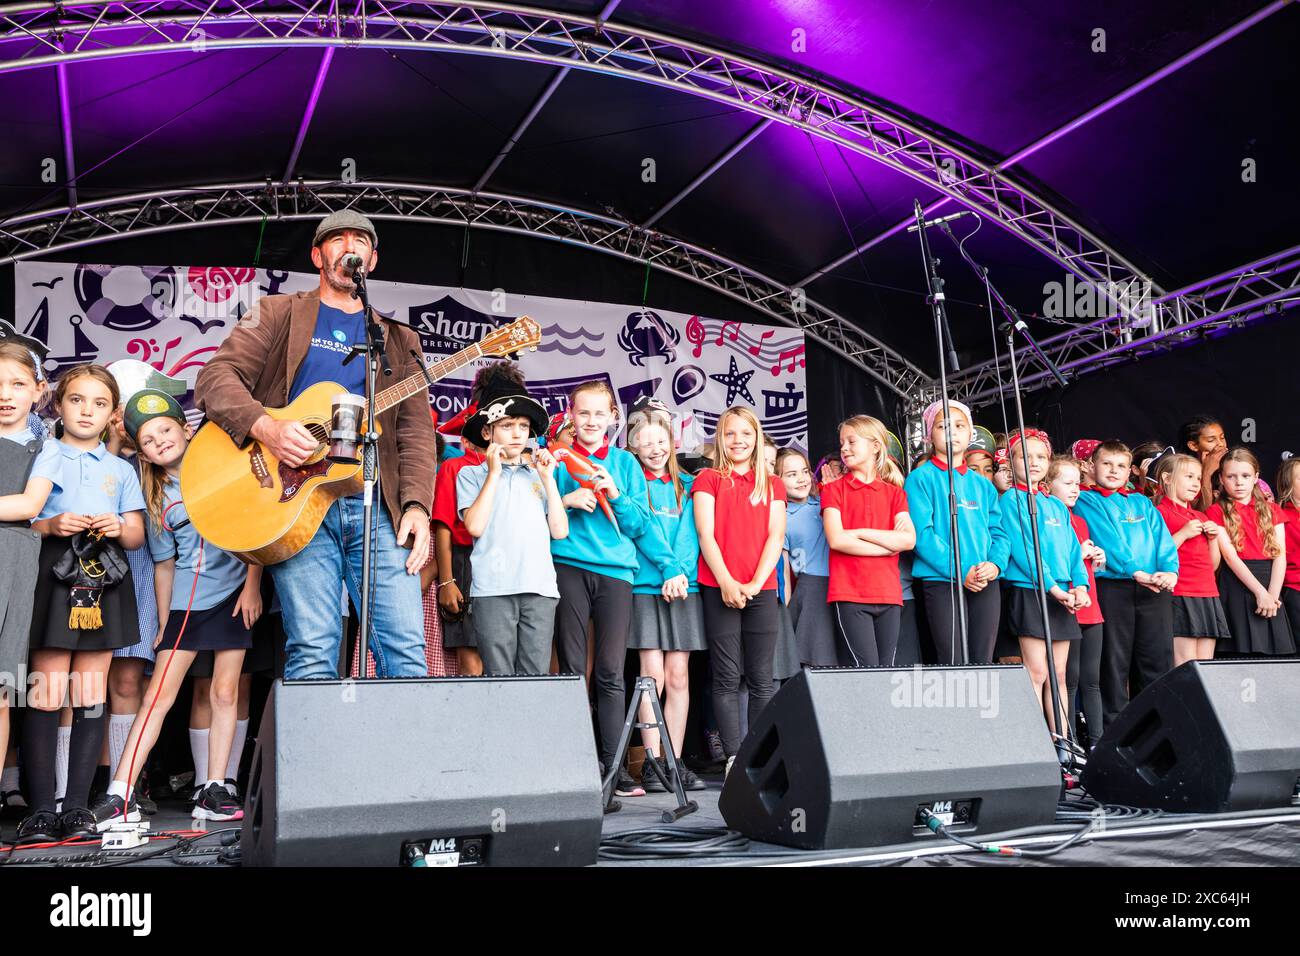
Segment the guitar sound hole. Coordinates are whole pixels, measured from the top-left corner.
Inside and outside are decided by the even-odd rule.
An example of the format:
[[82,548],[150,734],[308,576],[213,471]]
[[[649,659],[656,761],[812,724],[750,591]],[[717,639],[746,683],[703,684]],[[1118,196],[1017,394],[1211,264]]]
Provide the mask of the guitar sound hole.
[[329,431],[328,427],[325,423],[317,421],[302,422],[307,430],[319,444],[326,445],[329,443]]

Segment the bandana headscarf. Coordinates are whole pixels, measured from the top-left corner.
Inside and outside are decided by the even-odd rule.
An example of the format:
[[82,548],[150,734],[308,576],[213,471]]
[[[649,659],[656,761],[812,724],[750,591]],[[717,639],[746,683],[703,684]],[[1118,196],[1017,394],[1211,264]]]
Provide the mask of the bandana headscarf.
[[[1039,429],[1025,429],[1024,436],[1025,440],[1034,439],[1042,441],[1047,447],[1049,458],[1052,453],[1052,446],[1051,441],[1047,434]],[[1008,444],[1007,449],[1009,457],[1011,451],[1021,443],[1021,432],[1018,430],[1012,433],[1008,438]]]
[[[934,423],[937,418],[942,412],[944,405],[943,401],[937,401],[930,404],[924,411],[922,416],[925,436],[927,440],[932,432]],[[968,406],[958,401],[949,400],[948,404],[953,410],[960,411],[965,417],[968,423],[973,426],[973,417]]]
[[1089,460],[1102,442],[1101,440],[1089,439],[1078,439],[1070,447],[1072,457],[1082,461]]

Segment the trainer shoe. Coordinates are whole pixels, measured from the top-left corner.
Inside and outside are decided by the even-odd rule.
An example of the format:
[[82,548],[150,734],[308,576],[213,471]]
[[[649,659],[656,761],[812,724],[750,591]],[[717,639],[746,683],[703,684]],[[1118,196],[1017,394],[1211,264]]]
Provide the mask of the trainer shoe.
[[198,820],[227,821],[235,821],[243,819],[243,808],[239,800],[230,793],[223,784],[214,783],[207,786],[201,793],[192,813],[192,818]]
[[624,797],[645,796],[646,790],[632,778],[625,768],[619,767],[615,785],[615,795]]
[[97,830],[95,816],[86,808],[74,808],[61,813],[60,822],[64,840],[77,839],[89,839],[97,836]]
[[63,838],[60,818],[53,812],[46,810],[38,810],[25,818],[18,826],[15,841],[19,845],[54,843],[60,842]]
[[135,794],[132,793],[129,804],[119,796],[106,793],[99,797],[89,810],[95,820],[97,832],[103,833],[116,823],[138,823],[141,819],[141,813]]
[[665,792],[666,788],[654,771],[653,762],[657,760],[660,768],[664,773],[665,780],[667,777],[667,767],[665,758],[656,758],[648,754],[642,766],[641,785],[646,793],[654,793]]
[[705,730],[706,738],[709,754],[713,762],[720,763],[724,761],[726,757],[720,734],[717,730]]
[[678,761],[679,778],[681,781],[683,789],[687,791],[699,791],[708,789],[707,785],[696,773],[691,770],[682,762]]

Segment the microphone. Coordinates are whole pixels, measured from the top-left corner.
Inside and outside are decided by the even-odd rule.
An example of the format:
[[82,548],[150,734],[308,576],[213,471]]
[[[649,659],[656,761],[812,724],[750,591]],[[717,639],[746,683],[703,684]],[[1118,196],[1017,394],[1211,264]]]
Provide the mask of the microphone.
[[354,253],[346,253],[340,260],[343,267],[353,272],[364,270],[363,269],[365,261],[361,255]]
[[[960,218],[972,214],[970,210],[964,210],[959,212],[942,217],[924,221],[924,227],[929,227],[949,222]],[[914,233],[919,229],[917,225],[908,226],[905,232]]]

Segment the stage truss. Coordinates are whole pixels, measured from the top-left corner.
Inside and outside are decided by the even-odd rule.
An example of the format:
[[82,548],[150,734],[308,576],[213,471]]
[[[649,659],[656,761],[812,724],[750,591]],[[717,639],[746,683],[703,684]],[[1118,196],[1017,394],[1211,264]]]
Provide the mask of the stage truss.
[[925,130],[831,86],[730,53],[630,25],[564,13],[490,3],[443,3],[430,0],[328,0],[115,0],[104,2],[0,4],[0,72],[126,55],[260,47],[337,46],[424,50],[483,55],[544,63],[655,84],[736,107],[839,144],[898,171],[979,213],[1080,277],[1108,288],[1151,281],[1116,251],[1003,172]]
[[[1168,350],[1226,329],[1241,327],[1300,305],[1300,244],[1150,300],[1146,306],[1149,322],[1138,328],[1121,317],[1114,316],[1089,322],[1040,340],[1040,348],[1069,379],[1078,375],[1099,371],[1118,363]],[[955,398],[979,405],[995,399],[1002,388],[1009,388],[1010,374],[1006,348],[1001,348],[1001,360],[984,362],[949,376]],[[1018,344],[1016,352],[1022,390],[1031,391],[1056,384],[1043,360],[1026,345]]]
[[290,220],[318,220],[338,209],[354,209],[374,219],[488,229],[562,242],[645,264],[719,292],[783,324],[794,327],[868,373],[905,399],[918,394],[930,377],[851,322],[790,287],[745,266],[662,233],[599,214],[515,196],[407,183],[298,182],[285,186],[274,182],[241,183],[138,194],[25,214],[0,226],[0,259],[14,261],[65,252],[116,239],[225,225]]

